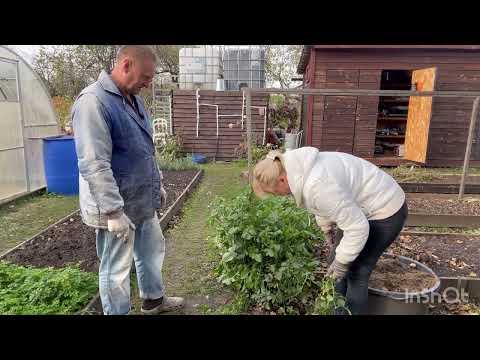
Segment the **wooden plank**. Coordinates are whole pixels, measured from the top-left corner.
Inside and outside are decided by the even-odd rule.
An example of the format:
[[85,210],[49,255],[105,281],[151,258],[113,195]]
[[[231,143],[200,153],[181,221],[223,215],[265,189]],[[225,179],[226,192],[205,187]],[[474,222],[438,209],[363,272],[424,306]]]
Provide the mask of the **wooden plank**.
[[360,83],[358,87],[360,89],[366,89],[375,90],[379,90],[380,84],[381,83]]
[[354,114],[339,114],[335,112],[327,111],[324,115],[324,121],[343,122],[350,122],[353,127],[353,122],[356,118]]
[[[420,226],[443,227],[480,227],[480,216],[453,215],[441,215],[419,214],[409,213],[406,226]],[[404,184],[400,184],[401,186]]]
[[[186,145],[193,145],[201,147],[203,145],[209,145],[216,146],[217,137],[215,136],[210,137],[212,138],[204,139],[206,138],[202,139],[197,138],[189,139],[184,140],[183,144]],[[218,140],[219,142],[219,147],[226,148],[230,148],[232,144],[233,145],[238,145],[240,141],[237,139],[233,139],[235,138],[230,139],[223,137],[219,136]]]
[[351,141],[352,137],[350,134],[340,134],[336,133],[338,134],[329,134],[328,136],[328,140],[346,140]]
[[353,62],[349,63],[335,62],[326,62],[318,64],[318,69],[332,69],[339,68],[343,69],[370,70],[396,70],[400,69],[407,70],[413,70],[425,67],[426,66],[434,66],[439,69],[454,70],[458,71],[461,70],[473,70],[477,71],[480,70],[480,62],[476,63],[465,63],[458,59],[456,63],[443,64],[436,61],[432,63],[424,63],[416,61],[414,62],[410,61],[402,62],[398,61],[394,62],[393,61],[389,62]]
[[480,82],[475,83],[473,82],[459,82],[451,83],[439,82],[437,88],[438,91],[479,91],[480,89]]
[[357,112],[356,116],[354,117],[359,121],[367,121],[372,123],[376,123],[378,118],[377,119],[377,114],[365,113],[361,112]]
[[[227,91],[205,90],[200,90],[199,93],[200,97],[225,97],[242,98],[242,91]],[[187,97],[196,95],[196,90],[183,90],[179,89],[173,91],[173,96],[176,97],[183,97],[181,96]],[[256,94],[252,94],[252,99],[259,97],[264,95]]]
[[334,108],[329,108],[324,112],[325,116],[330,116],[328,117],[335,116],[342,117],[348,116],[351,118],[355,116],[356,114],[355,107],[343,107],[345,108],[337,107],[332,107]]
[[[242,104],[241,99],[238,101],[219,100],[213,99],[211,100],[201,100],[201,104],[205,103],[207,104],[218,105],[220,109],[230,108],[235,109],[240,109],[241,112]],[[187,108],[196,109],[196,103],[195,99],[189,100],[191,99],[177,99],[173,98],[172,103],[178,108]],[[252,101],[252,106],[267,106],[267,102],[263,101]],[[207,107],[202,105],[201,105],[200,108]],[[255,111],[258,109],[253,109],[251,110]]]
[[460,61],[468,63],[469,62],[480,61],[480,51],[470,52],[453,51],[401,50],[359,50],[355,50],[332,51],[325,51],[320,53],[321,62],[331,61],[344,62],[377,62],[400,61],[434,63],[454,63]]
[[[429,158],[427,164],[428,166],[435,167],[455,167],[462,166],[463,164],[463,159],[458,159],[438,158],[440,159]],[[471,160],[471,167],[480,167],[480,160]]]
[[[227,117],[219,119],[219,137],[216,136],[216,113],[213,107],[200,106],[200,122],[199,137],[196,136],[196,103],[194,91],[187,92],[181,96],[174,92],[173,103],[173,124],[174,132],[182,137],[183,143],[182,151],[187,154],[193,152],[198,152],[203,154],[208,157],[215,157],[221,160],[232,160],[236,158],[235,150],[242,141],[245,133],[245,129],[241,129],[240,125],[242,106],[242,97],[240,92],[235,92],[235,96],[216,92],[200,92],[200,102],[204,102],[219,105],[219,114],[239,115],[235,117]],[[263,133],[264,118],[257,109],[252,109],[252,125],[255,142],[261,142]],[[252,96],[252,105],[257,106],[265,106],[268,102],[268,96],[264,95]],[[228,126],[229,122],[236,125],[231,130]]]
[[[196,125],[191,123],[193,122],[183,124],[179,122],[177,122],[175,127],[174,128],[176,131],[177,129],[181,131],[182,127],[185,130],[196,130]],[[212,122],[201,122],[199,126],[199,130],[209,130],[216,129],[216,123]],[[219,124],[219,130],[221,129],[230,131],[230,130],[234,131],[238,131],[240,129],[229,129],[227,125],[225,124]],[[256,131],[262,131],[263,133],[263,125],[262,123],[261,127],[259,123],[257,127],[256,125]],[[236,126],[240,127],[240,124]],[[242,131],[245,132],[245,129]]]
[[193,191],[200,181],[203,174],[203,170],[201,168],[197,173],[182,193],[173,204],[169,207],[165,213],[159,220],[160,225],[163,231],[165,231],[170,221],[174,216],[178,214],[187,198]]
[[339,69],[335,70],[327,70],[326,75],[326,82],[329,83],[351,83],[355,85],[358,84],[359,76],[359,71],[355,70],[348,70]]
[[370,105],[375,104],[377,104],[378,106],[379,101],[379,97],[377,96],[359,96],[357,97],[360,104]]
[[381,80],[381,71],[379,70],[359,70],[360,72],[359,79],[359,83],[371,83],[380,84]]
[[325,86],[326,89],[354,89],[358,88],[358,84],[357,83],[347,82],[327,82]]
[[[430,123],[432,112],[432,97],[411,97],[409,102],[407,126],[405,141],[405,159],[422,163],[426,162]],[[436,68],[426,68],[428,69],[417,70],[412,73],[412,83],[418,83],[418,91],[433,91],[435,88],[435,82]]]

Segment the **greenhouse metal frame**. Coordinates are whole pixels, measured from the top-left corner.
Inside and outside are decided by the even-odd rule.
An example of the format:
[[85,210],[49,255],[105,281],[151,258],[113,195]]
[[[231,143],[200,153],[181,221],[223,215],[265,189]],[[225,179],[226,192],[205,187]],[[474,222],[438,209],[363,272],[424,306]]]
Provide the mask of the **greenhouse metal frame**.
[[25,59],[15,51],[5,45],[0,45],[0,170],[0,205],[19,197],[36,191],[46,187],[46,183],[43,162],[43,137],[60,135],[60,129],[48,90],[40,78]]

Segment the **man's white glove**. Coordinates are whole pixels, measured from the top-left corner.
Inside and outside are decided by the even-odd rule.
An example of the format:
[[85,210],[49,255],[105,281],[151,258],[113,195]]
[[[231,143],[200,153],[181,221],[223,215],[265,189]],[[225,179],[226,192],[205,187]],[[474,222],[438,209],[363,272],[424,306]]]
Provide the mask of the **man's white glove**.
[[167,194],[163,186],[161,186],[160,193],[161,207],[166,206],[167,202]]
[[349,268],[349,264],[343,264],[339,262],[335,259],[330,266],[327,271],[327,276],[332,276],[335,280],[339,281],[345,278]]
[[135,231],[135,226],[125,213],[122,212],[120,216],[112,217],[108,218],[107,223],[108,231],[111,232],[119,238],[125,241],[128,240],[129,234],[131,229]]

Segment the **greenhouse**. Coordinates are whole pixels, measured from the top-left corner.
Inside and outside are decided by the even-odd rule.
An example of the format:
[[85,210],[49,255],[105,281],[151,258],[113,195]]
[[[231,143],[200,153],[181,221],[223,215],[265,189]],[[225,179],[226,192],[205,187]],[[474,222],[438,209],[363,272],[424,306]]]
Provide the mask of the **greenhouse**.
[[50,96],[44,84],[28,63],[17,53],[3,44],[0,48],[0,184],[0,204],[17,197],[40,189],[46,186],[43,162],[42,138],[60,134],[60,129],[57,122]]

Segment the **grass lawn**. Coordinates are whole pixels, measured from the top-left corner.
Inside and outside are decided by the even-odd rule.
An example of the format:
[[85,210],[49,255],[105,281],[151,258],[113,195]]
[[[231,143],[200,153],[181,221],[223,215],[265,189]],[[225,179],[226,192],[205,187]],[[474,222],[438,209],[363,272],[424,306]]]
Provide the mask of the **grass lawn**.
[[[220,164],[210,164],[203,166],[204,172],[203,178],[197,189],[185,203],[181,220],[176,226],[165,233],[167,245],[163,274],[167,295],[174,296],[183,296],[186,300],[185,314],[200,314],[211,313],[217,310],[231,298],[232,294],[217,282],[212,272],[218,258],[213,249],[211,249],[207,240],[212,234],[212,229],[207,226],[207,222],[210,211],[209,205],[216,196],[228,197],[236,195],[246,183],[240,176],[241,172],[245,167],[244,163],[224,163]],[[132,297],[133,313],[139,313],[141,304],[135,282],[133,282]]]

